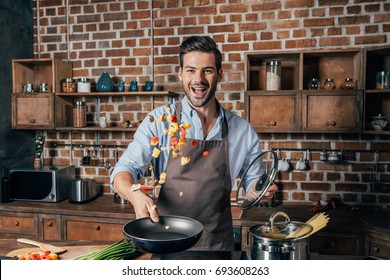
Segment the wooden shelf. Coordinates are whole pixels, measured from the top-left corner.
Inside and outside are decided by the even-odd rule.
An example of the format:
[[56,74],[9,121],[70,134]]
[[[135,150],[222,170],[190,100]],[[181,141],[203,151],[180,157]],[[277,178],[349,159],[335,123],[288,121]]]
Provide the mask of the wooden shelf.
[[78,97],[89,96],[93,97],[106,96],[167,96],[165,95],[172,96],[178,96],[179,94],[174,92],[168,91],[138,91],[136,92],[92,92],[72,93],[57,93],[56,96],[63,97]]
[[127,128],[121,127],[112,127],[102,128],[98,126],[92,126],[90,127],[77,128],[75,127],[57,127],[56,126],[55,131],[96,131],[109,132],[113,131],[124,132],[135,132],[137,129],[137,127],[131,127]]

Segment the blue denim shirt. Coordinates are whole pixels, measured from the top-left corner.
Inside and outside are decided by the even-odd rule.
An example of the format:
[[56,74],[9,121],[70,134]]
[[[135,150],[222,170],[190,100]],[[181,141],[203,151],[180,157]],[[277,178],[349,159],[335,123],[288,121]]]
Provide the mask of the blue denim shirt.
[[[159,178],[159,174],[165,170],[169,155],[169,149],[170,137],[165,135],[165,131],[169,126],[170,122],[157,123],[157,119],[164,113],[169,114],[174,114],[176,108],[175,104],[171,104],[154,109],[149,115],[153,116],[154,121],[150,122],[148,116],[143,120],[134,135],[134,139],[129,145],[117,163],[110,177],[111,184],[119,172],[125,171],[131,174],[136,182],[142,177],[152,159],[152,153],[154,148],[150,143],[151,137],[159,136],[159,146],[167,147],[167,149],[161,151],[160,155],[155,163],[156,178]],[[216,123],[205,140],[221,140],[223,117],[226,117],[228,125],[229,163],[233,187],[235,183],[235,178],[243,174],[247,167],[257,155],[258,156],[261,152],[259,139],[257,134],[247,121],[227,110],[222,108],[218,102],[220,114]],[[196,111],[191,108],[185,96],[181,101],[182,105],[182,109],[181,122],[187,123],[191,123],[191,128],[187,129],[187,138],[203,140],[203,136],[202,125]],[[263,173],[262,167],[262,161],[260,158],[251,168],[243,180],[242,184],[245,189],[252,184],[253,180],[257,178]],[[169,112],[166,111],[168,106],[170,108]]]

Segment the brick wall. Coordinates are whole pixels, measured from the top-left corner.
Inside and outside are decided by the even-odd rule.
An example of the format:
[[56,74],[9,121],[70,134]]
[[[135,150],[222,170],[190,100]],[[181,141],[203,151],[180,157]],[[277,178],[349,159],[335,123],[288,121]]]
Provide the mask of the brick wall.
[[[41,0],[39,4],[39,38],[35,21],[35,56],[53,57],[73,60],[73,77],[89,77],[95,83],[103,71],[107,71],[115,81],[122,79],[128,83],[136,79],[141,86],[148,80],[152,79],[166,90],[181,92],[181,86],[176,75],[178,68],[178,46],[185,37],[194,34],[207,34],[214,38],[223,53],[224,78],[217,95],[223,106],[244,117],[244,54],[250,51],[348,48],[389,45],[390,36],[390,2],[369,0],[284,0],[280,1],[264,0],[187,0],[179,1],[153,0],[153,22],[150,17],[150,1],[120,0],[70,0],[67,9],[65,0]],[[350,204],[371,204],[389,206],[390,196],[385,191],[372,188],[369,183],[372,179],[370,171],[376,166],[375,154],[362,152],[346,154],[348,161],[342,164],[328,164],[319,160],[319,153],[312,152],[309,170],[304,172],[294,170],[278,174],[278,181],[281,189],[280,198],[287,203],[305,203],[337,197]],[[47,142],[45,152],[45,164],[75,164],[80,177],[93,176],[109,193],[108,178],[109,170],[103,167],[83,167],[79,165],[83,150],[90,145],[118,145],[120,155],[133,136],[133,132],[87,132],[83,133],[57,132],[47,132]],[[366,150],[389,149],[390,140],[389,136],[329,134],[265,134],[259,134],[264,149],[283,148]],[[100,100],[100,110],[108,117],[110,122],[118,124],[127,119],[140,121],[151,107],[149,98],[111,97]],[[379,171],[378,175],[383,182],[390,182],[390,153],[381,153],[377,166]],[[96,117],[96,99],[87,100],[89,113],[88,120],[92,123]],[[280,156],[290,158],[294,161],[302,157],[302,152],[284,151]],[[115,148],[105,149],[105,158],[114,166],[113,155]],[[77,144],[72,152],[68,146],[53,146],[54,142],[61,144],[71,144]],[[156,106],[167,102],[166,98],[156,99]],[[35,8],[35,20],[38,12]]]

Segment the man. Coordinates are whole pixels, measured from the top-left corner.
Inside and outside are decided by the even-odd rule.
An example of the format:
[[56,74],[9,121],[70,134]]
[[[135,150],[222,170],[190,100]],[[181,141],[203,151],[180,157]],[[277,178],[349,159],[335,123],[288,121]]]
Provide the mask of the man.
[[[159,215],[178,215],[191,217],[201,222],[204,227],[201,239],[196,246],[196,250],[221,250],[230,251],[234,249],[234,245],[230,204],[230,195],[235,178],[242,174],[254,158],[261,153],[258,136],[247,121],[221,107],[215,96],[218,82],[222,80],[222,56],[215,43],[209,36],[191,36],[180,45],[180,69],[177,77],[182,81],[185,97],[179,102],[158,108],[151,112],[138,128],[133,140],[117,164],[111,176],[112,186],[118,194],[133,204],[137,218],[148,217],[157,222]],[[141,179],[151,159],[155,160],[154,164],[162,185],[156,206],[154,200],[132,185]],[[245,178],[241,178],[249,200],[257,196],[254,186],[262,173],[261,162],[252,166]],[[272,185],[261,202],[269,201],[277,190],[276,185]]]

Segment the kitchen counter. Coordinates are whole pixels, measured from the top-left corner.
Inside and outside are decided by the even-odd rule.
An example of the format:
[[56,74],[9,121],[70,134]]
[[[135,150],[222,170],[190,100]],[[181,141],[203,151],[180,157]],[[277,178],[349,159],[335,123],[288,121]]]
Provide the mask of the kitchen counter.
[[[102,195],[96,199],[87,203],[72,203],[66,200],[56,203],[15,201],[5,204],[0,204],[0,211],[8,211],[23,213],[42,213],[91,216],[102,215],[108,218],[116,218],[132,220],[135,219],[135,215],[134,210],[131,204],[123,204],[115,203],[113,195]],[[306,204],[281,204],[274,207],[254,207],[241,213],[241,210],[233,206],[233,221],[234,225],[247,227],[268,222],[270,215],[276,211],[282,211],[288,214],[291,220],[305,222],[315,214],[310,211],[312,205]],[[354,231],[359,231],[364,225],[363,218],[369,219],[372,217],[374,225],[379,223],[378,218],[382,217],[390,221],[390,211],[379,209],[372,207],[359,207],[359,210],[351,210],[346,207],[341,207],[337,209],[331,209],[327,211],[330,217],[329,223],[325,230],[330,229],[337,232]]]
[[[134,209],[131,204],[123,204],[115,203],[113,195],[103,195],[92,201],[81,204],[71,203],[67,200],[56,203],[15,201],[5,204],[0,204],[0,238],[16,238],[23,237],[33,239],[39,239],[47,241],[72,242],[79,240],[87,240],[106,241],[110,243],[123,237],[122,228],[125,223],[135,219]],[[363,256],[364,247],[370,246],[375,250],[380,247],[383,256],[390,258],[390,253],[385,252],[383,246],[390,244],[390,229],[385,228],[387,224],[381,222],[381,219],[390,220],[390,211],[371,207],[361,207],[357,210],[352,210],[348,207],[343,207],[326,211],[330,218],[328,225],[323,229],[309,237],[311,251],[332,256],[336,251],[338,255]],[[304,204],[281,204],[274,207],[256,207],[243,211],[233,206],[233,223],[236,229],[238,228],[241,234],[241,248],[246,250],[251,244],[248,229],[254,225],[267,223],[272,213],[279,211],[287,213],[292,221],[305,222],[315,214],[310,211],[312,205]],[[368,234],[372,244],[368,244]]]

